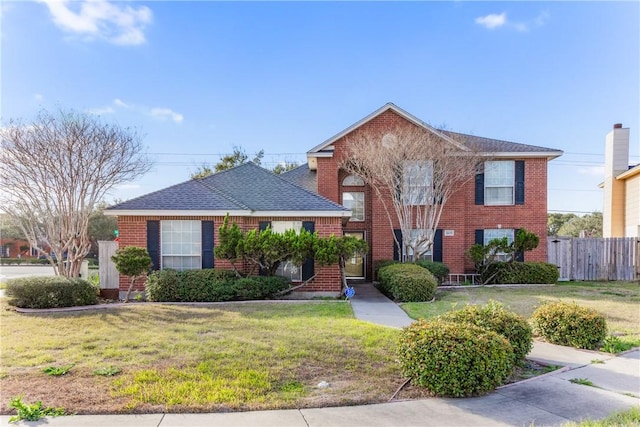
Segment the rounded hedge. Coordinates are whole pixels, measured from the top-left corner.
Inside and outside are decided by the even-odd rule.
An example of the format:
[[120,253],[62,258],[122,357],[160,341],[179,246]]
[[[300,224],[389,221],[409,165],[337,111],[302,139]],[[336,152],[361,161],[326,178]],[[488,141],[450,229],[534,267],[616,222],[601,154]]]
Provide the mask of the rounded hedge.
[[593,309],[579,306],[575,303],[554,302],[542,305],[535,310],[532,315],[532,321],[535,332],[551,343],[585,349],[595,349],[607,337],[607,329],[605,317]]
[[559,271],[557,265],[541,262],[497,262],[488,266],[482,271],[481,278],[482,283],[501,284],[553,284],[557,282],[559,277]]
[[491,391],[504,382],[513,370],[513,350],[507,339],[495,332],[467,323],[455,323],[438,320],[427,321],[423,319],[402,330],[399,341],[398,353],[403,375],[411,379],[414,384],[424,387],[437,396],[459,397],[483,394]]
[[378,270],[379,287],[385,294],[397,301],[404,302],[416,302],[429,301],[433,300],[437,286],[437,279],[426,269],[414,264],[404,263],[393,264],[382,267]]
[[93,305],[98,303],[98,289],[89,282],[85,280],[77,278],[70,279],[62,276],[40,276],[38,277],[28,277],[8,280],[7,284],[6,293],[9,298],[8,303],[10,305],[22,308],[33,308],[38,309]]
[[519,365],[523,364],[526,356],[531,350],[533,341],[532,334],[532,329],[526,319],[515,313],[505,309],[501,303],[494,301],[489,301],[486,305],[482,306],[474,305],[469,305],[462,309],[446,313],[438,318],[444,321],[459,323],[469,323],[495,332],[505,337],[510,343],[513,349],[514,359],[514,364]]
[[420,260],[415,262],[415,264],[430,271],[438,281],[439,284],[442,284],[448,277],[450,273],[450,269],[443,263],[439,262],[424,260]]

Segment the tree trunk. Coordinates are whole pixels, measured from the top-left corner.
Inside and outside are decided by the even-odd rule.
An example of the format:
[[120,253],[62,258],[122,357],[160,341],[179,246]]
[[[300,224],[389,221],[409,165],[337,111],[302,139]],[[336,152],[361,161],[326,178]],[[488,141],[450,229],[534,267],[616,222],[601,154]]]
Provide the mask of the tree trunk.
[[129,302],[130,295],[132,291],[134,283],[137,277],[137,276],[132,277],[132,278],[129,286],[125,297],[124,302],[127,303]]

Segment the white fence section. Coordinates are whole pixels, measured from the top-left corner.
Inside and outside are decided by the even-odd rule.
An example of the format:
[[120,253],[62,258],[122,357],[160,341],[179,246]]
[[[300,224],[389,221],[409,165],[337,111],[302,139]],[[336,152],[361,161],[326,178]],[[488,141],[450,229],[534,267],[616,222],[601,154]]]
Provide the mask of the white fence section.
[[548,262],[559,266],[560,280],[635,280],[640,278],[640,239],[634,238],[582,238],[560,237],[548,237],[547,246]]
[[114,241],[98,241],[99,249],[99,267],[100,289],[119,289],[119,274],[111,257],[115,253],[118,248],[118,243]]

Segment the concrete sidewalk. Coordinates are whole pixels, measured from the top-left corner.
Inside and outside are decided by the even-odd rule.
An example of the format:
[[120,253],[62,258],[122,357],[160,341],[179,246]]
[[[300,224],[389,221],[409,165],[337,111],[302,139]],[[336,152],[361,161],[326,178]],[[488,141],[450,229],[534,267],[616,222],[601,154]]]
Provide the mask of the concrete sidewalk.
[[[640,349],[615,357],[609,354],[582,350],[536,342],[529,358],[547,364],[560,365],[566,368],[518,383],[505,386],[488,395],[474,398],[447,399],[439,398],[356,406],[228,413],[192,414],[104,415],[80,415],[45,419],[38,422],[22,422],[14,425],[35,426],[108,427],[238,426],[311,427],[348,426],[382,427],[389,426],[529,426],[559,426],[567,422],[603,418],[614,412],[640,405]],[[370,285],[357,285],[355,297],[351,302],[356,318],[391,327],[402,327],[411,323],[411,319],[395,304]],[[594,387],[571,383],[571,379],[587,379],[593,383]],[[9,416],[0,416],[0,425],[8,425]]]

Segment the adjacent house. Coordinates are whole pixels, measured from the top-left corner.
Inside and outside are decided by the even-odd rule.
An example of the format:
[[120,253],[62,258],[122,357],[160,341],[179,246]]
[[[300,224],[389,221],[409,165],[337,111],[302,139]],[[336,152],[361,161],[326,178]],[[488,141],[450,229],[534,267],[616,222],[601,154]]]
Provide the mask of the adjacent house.
[[[346,269],[351,280],[372,280],[374,262],[389,259],[401,259],[403,255],[394,240],[400,231],[397,223],[391,224],[374,192],[360,177],[348,174],[339,167],[344,158],[346,136],[357,129],[384,128],[392,125],[417,126],[438,132],[485,154],[487,160],[479,168],[475,179],[461,186],[445,206],[428,259],[446,263],[453,273],[470,273],[473,267],[464,255],[471,245],[504,236],[512,240],[518,228],[524,228],[537,234],[541,240],[539,247],[526,255],[528,260],[546,262],[547,162],[561,155],[563,151],[434,129],[413,115],[389,103],[308,151],[306,164],[279,176],[250,163],[202,179],[192,180],[127,201],[106,210],[107,215],[117,215],[121,246],[135,245],[148,248],[156,269],[230,268],[228,261],[215,259],[213,249],[217,243],[217,229],[227,213],[244,230],[270,227],[281,231],[304,228],[324,236],[345,234],[366,240],[371,250],[365,257],[352,259]],[[337,295],[341,290],[338,266],[315,267],[312,259],[302,266],[282,265],[279,272],[297,282],[314,277],[308,285],[300,289],[301,294],[312,292],[316,295]],[[121,291],[127,287],[127,279],[121,276]]]
[[605,180],[600,186],[604,191],[603,228],[603,237],[640,237],[640,164],[634,165],[629,165],[629,144],[630,128],[622,128],[622,124],[614,124],[612,131],[607,134],[605,144]]

